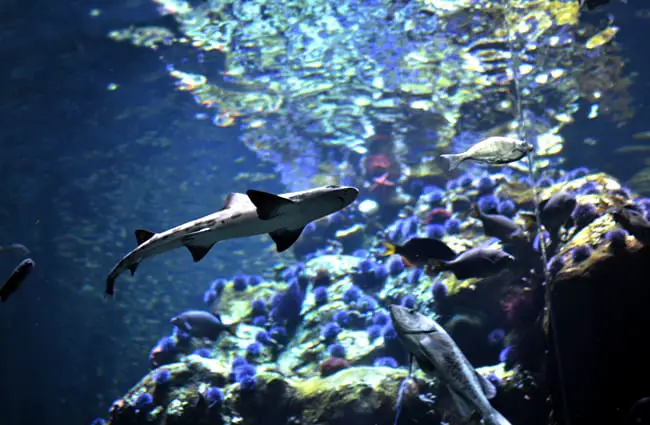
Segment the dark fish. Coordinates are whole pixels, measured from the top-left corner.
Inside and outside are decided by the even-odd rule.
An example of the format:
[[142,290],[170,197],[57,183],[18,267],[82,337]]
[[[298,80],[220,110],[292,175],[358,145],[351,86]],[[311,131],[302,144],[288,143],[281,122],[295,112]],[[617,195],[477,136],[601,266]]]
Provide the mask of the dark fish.
[[[566,224],[577,204],[575,194],[563,190],[556,193],[546,200],[541,202],[539,206],[540,210],[540,217],[542,224],[551,235],[552,237],[556,235],[561,227]],[[528,222],[527,228],[531,227],[531,224],[536,221],[535,215],[520,213],[520,216]]]
[[172,318],[170,321],[173,325],[186,332],[190,335],[197,338],[206,338],[215,341],[224,330],[235,336],[237,324],[235,323],[226,326],[222,321],[219,315],[207,311],[199,310],[188,310]]
[[503,215],[497,214],[488,214],[481,212],[476,204],[470,216],[478,219],[482,222],[484,234],[491,237],[495,237],[504,242],[508,242],[518,240],[524,241],[527,238],[524,232],[514,221]]
[[434,269],[427,272],[436,274],[442,271],[451,271],[459,279],[466,279],[476,277],[487,277],[498,273],[514,262],[515,258],[503,250],[494,248],[479,248],[470,249],[460,254],[453,261],[448,261],[434,260],[432,265]]
[[410,265],[416,267],[423,266],[433,260],[442,260],[449,261],[455,259],[457,254],[446,244],[442,241],[431,238],[416,238],[411,239],[403,245],[398,245],[387,242],[382,242],[386,249],[383,255],[387,256],[389,255],[398,254]]
[[612,214],[615,221],[623,228],[638,240],[645,245],[650,245],[650,222],[644,217],[643,213],[635,209],[623,206],[616,209]]
[[446,384],[449,391],[460,415],[466,421],[476,414],[482,419],[482,423],[489,425],[510,425],[509,421],[491,406],[488,400],[496,396],[496,387],[476,371],[448,333],[434,320],[412,309],[396,305],[391,305],[390,310],[392,321],[398,336],[406,349],[415,359],[424,372],[437,377]]
[[13,271],[5,283],[0,289],[0,301],[5,302],[21,285],[35,267],[35,263],[30,257],[22,261]]

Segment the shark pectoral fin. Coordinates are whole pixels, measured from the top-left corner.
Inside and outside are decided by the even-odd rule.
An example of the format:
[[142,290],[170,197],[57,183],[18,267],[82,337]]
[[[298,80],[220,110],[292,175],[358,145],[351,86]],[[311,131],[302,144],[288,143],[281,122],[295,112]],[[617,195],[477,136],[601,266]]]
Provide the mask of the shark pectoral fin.
[[188,249],[192,256],[194,262],[198,262],[205,257],[205,256],[210,250],[215,243],[206,246],[202,245],[195,245],[185,244],[186,248]]
[[282,213],[282,210],[295,204],[293,201],[270,193],[254,190],[248,190],[246,193],[257,209],[257,213],[260,220],[268,220]]
[[139,264],[140,263],[136,263],[128,267],[129,272],[130,271],[132,277],[135,273],[135,271],[136,271]]
[[495,397],[497,392],[496,387],[485,377],[479,373],[475,369],[474,372],[477,379],[486,398],[489,400]]
[[296,241],[299,237],[304,227],[297,229],[283,229],[274,231],[269,234],[272,239],[276,245],[277,252],[282,252],[286,250],[292,246]]
[[155,233],[144,229],[136,229],[135,232],[136,241],[138,245],[140,245],[148,240],[155,235]]
[[448,385],[448,389],[452,397],[453,402],[457,409],[460,417],[465,421],[467,421],[471,418],[474,411],[460,394],[450,387]]

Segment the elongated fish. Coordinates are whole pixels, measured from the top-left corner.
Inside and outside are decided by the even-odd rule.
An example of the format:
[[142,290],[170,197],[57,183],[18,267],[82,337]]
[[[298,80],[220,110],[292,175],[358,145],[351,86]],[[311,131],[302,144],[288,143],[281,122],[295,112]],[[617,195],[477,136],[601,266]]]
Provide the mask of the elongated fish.
[[488,400],[496,396],[496,389],[494,385],[476,371],[448,333],[434,320],[412,309],[396,305],[391,305],[390,310],[394,327],[400,339],[409,353],[417,360],[418,364],[425,373],[436,376],[447,385],[459,414],[464,420],[468,420],[475,414],[479,415],[485,425],[510,425],[509,421],[499,412],[491,406]]
[[10,276],[0,289],[0,301],[4,302],[15,292],[16,292],[35,267],[35,262],[30,258],[26,258],[18,264],[11,274]]
[[180,247],[187,247],[196,263],[205,257],[215,243],[219,241],[268,233],[275,243],[278,252],[283,252],[292,246],[299,237],[305,225],[311,222],[343,209],[352,203],[358,197],[358,188],[332,185],[302,191],[278,195],[250,189],[246,194],[236,193],[229,194],[223,209],[204,217],[196,219],[160,233],[139,229],[135,231],[138,246],[119,261],[109,273],[106,283],[106,295],[114,294],[115,279],[127,269],[134,275],[137,267],[143,260]]

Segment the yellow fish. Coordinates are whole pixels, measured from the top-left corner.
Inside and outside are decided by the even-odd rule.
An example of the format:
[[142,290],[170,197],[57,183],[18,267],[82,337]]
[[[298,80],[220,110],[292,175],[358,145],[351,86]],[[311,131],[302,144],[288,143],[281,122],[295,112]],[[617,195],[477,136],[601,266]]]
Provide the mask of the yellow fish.
[[611,41],[619,30],[619,27],[612,25],[600,32],[591,37],[586,43],[585,46],[588,49],[593,49],[601,46]]

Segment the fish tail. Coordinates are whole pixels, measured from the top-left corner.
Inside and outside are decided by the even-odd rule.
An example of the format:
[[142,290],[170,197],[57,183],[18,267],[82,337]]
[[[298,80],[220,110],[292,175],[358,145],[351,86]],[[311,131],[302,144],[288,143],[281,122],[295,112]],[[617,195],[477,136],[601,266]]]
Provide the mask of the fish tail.
[[464,157],[460,154],[443,154],[439,156],[444,159],[446,161],[447,165],[447,171],[452,171],[456,169],[464,159]]
[[237,330],[239,323],[232,323],[228,325],[225,325],[225,330],[230,334],[233,336],[237,337]]
[[397,249],[396,245],[393,244],[386,241],[382,241],[382,245],[384,246],[385,250],[381,255],[384,256],[389,256],[395,254]]

